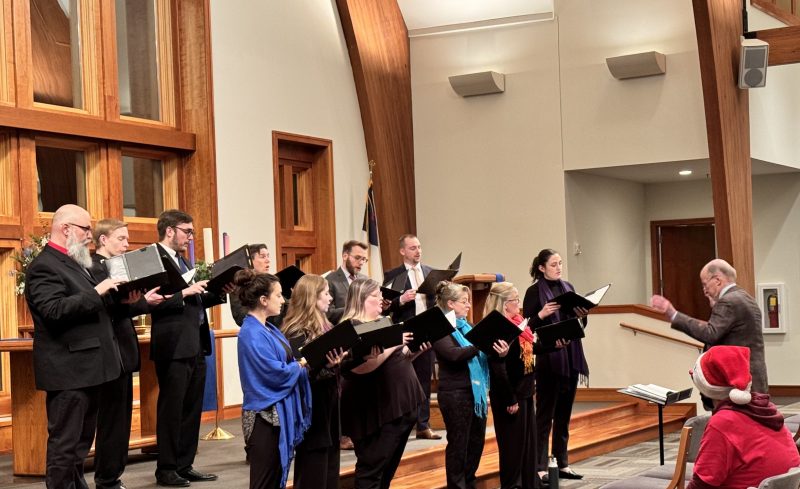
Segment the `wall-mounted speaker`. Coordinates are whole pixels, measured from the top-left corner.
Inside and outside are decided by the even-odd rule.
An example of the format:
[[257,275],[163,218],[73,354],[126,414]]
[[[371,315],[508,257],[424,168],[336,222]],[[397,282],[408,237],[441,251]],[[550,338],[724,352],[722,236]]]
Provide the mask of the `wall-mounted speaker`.
[[739,66],[738,86],[742,89],[765,87],[768,62],[769,43],[756,39],[742,39],[741,54]]
[[454,91],[460,96],[465,97],[505,92],[505,75],[492,71],[485,72],[473,73],[460,75],[450,76],[449,81]]
[[621,79],[626,79],[666,74],[666,55],[655,51],[650,51],[626,55],[606,58],[606,63],[610,72],[614,78]]

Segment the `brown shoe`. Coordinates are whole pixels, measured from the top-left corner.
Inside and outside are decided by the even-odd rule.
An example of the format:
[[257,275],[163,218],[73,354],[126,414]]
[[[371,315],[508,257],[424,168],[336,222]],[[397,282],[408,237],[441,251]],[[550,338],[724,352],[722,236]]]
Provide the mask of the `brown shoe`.
[[429,428],[424,430],[416,432],[416,439],[438,440],[442,438],[442,436],[434,432],[432,429]]
[[353,450],[354,446],[352,441],[350,437],[346,436],[341,436],[340,439],[340,449],[343,450]]

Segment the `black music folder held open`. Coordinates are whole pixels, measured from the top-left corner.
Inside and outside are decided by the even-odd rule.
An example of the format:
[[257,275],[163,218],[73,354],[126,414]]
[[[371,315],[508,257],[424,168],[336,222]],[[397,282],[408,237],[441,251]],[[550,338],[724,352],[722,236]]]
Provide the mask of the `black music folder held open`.
[[379,346],[383,348],[388,348],[403,344],[403,333],[402,324],[393,324],[392,320],[388,316],[377,320],[353,326],[359,337],[359,342],[358,347],[367,353],[372,346]]
[[570,291],[560,295],[554,298],[553,301],[559,304],[562,310],[571,311],[576,307],[581,307],[588,310],[599,305],[603,297],[611,286],[611,284],[607,284],[582,296],[574,292]]
[[399,291],[386,287],[381,286],[380,289],[384,300],[391,301],[401,296],[403,292]]
[[493,348],[493,344],[497,341],[502,339],[510,344],[522,333],[523,329],[516,325],[499,312],[495,310],[491,312],[475,325],[472,330],[465,335],[466,339],[484,353],[491,355],[496,354]]
[[146,291],[162,285],[167,279],[167,273],[162,262],[156,245],[152,244],[114,257],[106,258],[103,262],[108,272],[109,278],[116,280],[124,280],[124,282],[117,285],[115,295],[126,296],[133,291]]
[[166,280],[161,286],[158,293],[165,295],[174,294],[181,291],[189,286],[187,278],[179,270],[178,266],[172,258],[165,255],[161,255],[161,261],[165,270],[167,275]]
[[303,271],[294,265],[291,265],[276,273],[282,287],[282,294],[287,300],[291,298],[292,290],[295,285],[300,278],[306,274]]
[[319,336],[298,349],[312,368],[320,368],[327,364],[326,354],[331,351],[341,349],[345,351],[350,349],[360,340],[351,321],[345,321]]
[[249,246],[246,244],[214,262],[211,268],[211,278],[207,284],[206,290],[218,294],[222,294],[222,289],[228,284],[233,282],[235,274],[240,270],[248,268],[252,268],[252,264]]
[[585,336],[584,328],[579,318],[571,318],[560,322],[541,326],[535,329],[538,340],[544,345],[549,346],[555,346],[557,340],[574,340],[586,337]]
[[441,281],[449,281],[453,279],[459,271],[461,262],[462,252],[459,253],[447,269],[443,270],[434,269],[430,271],[421,284],[418,284],[417,291],[418,293],[432,296],[436,294],[436,288]]
[[418,315],[403,322],[403,331],[410,332],[414,335],[413,339],[408,345],[409,349],[415,352],[419,350],[422,343],[427,342],[432,343],[454,332],[454,327],[443,312],[437,305],[430,308]]

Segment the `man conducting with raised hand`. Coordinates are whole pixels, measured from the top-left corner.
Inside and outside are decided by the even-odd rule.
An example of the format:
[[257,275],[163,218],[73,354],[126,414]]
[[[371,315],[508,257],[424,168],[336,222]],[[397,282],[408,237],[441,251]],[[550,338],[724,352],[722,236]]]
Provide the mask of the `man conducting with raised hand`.
[[94,437],[98,407],[99,386],[118,378],[121,372],[120,353],[114,338],[112,320],[107,305],[111,303],[108,294],[117,287],[111,279],[99,281],[88,272],[92,262],[88,247],[92,240],[90,215],[84,208],[69,204],[61,207],[54,213],[49,242],[27,268],[25,294],[34,324],[33,358],[36,389],[46,391],[48,434],[45,483],[48,488],[87,488],[83,467]]
[[[750,294],[736,285],[736,270],[723,259],[715,259],[706,264],[700,272],[700,279],[704,293],[709,299],[712,305],[711,317],[706,321],[699,320],[677,311],[669,300],[659,295],[654,295],[651,300],[652,307],[664,314],[674,328],[705,344],[705,349],[719,345],[743,346],[750,348],[750,368],[754,391],[768,393],[767,371],[765,363],[764,346],[762,331],[761,313],[756,302]],[[708,407],[707,398],[703,402]]]

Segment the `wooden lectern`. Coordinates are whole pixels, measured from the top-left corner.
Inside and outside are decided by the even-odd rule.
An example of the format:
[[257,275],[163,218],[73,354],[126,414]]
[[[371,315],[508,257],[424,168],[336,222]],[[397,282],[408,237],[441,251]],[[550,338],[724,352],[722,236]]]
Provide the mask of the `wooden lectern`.
[[461,275],[454,278],[452,282],[467,286],[470,290],[471,302],[471,307],[467,317],[470,324],[474,325],[483,318],[483,309],[492,284],[498,281],[498,274],[485,274],[479,274]]

